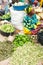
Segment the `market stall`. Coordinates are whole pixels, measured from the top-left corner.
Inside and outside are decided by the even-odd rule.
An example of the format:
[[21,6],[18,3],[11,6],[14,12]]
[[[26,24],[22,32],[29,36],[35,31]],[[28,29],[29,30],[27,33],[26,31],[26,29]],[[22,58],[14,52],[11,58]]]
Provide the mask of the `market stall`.
[[27,1],[23,2],[25,1],[19,2],[18,0],[16,3],[16,1],[12,4],[11,2],[11,7],[10,7],[8,2],[6,5],[6,6],[8,6],[3,9],[4,8],[0,7],[0,64],[2,60],[4,63],[5,62],[7,62],[3,60],[5,60],[10,58],[10,60],[7,65],[36,65],[40,64],[38,63],[40,60],[41,65],[43,65],[43,8],[38,5],[36,6],[37,3],[39,3],[34,1],[33,3]]

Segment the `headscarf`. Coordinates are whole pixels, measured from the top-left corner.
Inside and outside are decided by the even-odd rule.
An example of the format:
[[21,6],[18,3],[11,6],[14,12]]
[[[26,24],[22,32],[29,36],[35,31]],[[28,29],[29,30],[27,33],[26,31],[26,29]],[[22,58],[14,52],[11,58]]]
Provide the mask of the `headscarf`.
[[25,10],[27,14],[31,12],[33,9],[31,5],[29,5]]

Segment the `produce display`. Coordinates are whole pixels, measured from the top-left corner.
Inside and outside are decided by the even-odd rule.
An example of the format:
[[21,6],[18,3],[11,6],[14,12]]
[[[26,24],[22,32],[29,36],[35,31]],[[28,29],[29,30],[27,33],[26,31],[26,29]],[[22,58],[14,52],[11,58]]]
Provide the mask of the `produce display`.
[[17,34],[13,42],[14,43],[14,47],[23,46],[23,44],[24,44],[29,41],[31,41],[30,36],[28,36],[24,34],[22,35],[23,34],[19,34],[21,35]]
[[[43,8],[42,8],[37,5],[41,4],[39,5],[43,4],[39,2],[39,4],[37,0],[32,0],[35,2],[31,2],[31,0],[28,0],[30,2],[27,2],[27,0],[24,0],[20,1],[22,0],[13,0],[15,1],[13,4],[13,2],[6,4],[8,3],[3,1],[3,5],[4,4],[7,6],[11,5],[13,6],[9,7],[8,8],[9,9],[7,13],[6,14],[7,8],[6,11],[4,9],[4,12],[1,12],[0,10],[0,15],[1,13],[0,18],[0,61],[3,61],[5,64],[4,65],[6,65],[7,64],[6,61],[7,60],[8,60],[8,65],[41,65],[36,63],[38,63],[38,62],[42,60],[42,63],[43,61],[43,29],[42,31],[43,27]],[[3,62],[2,64],[3,65]],[[43,65],[43,63],[42,64]]]
[[0,26],[0,30],[6,33],[11,33],[15,31],[15,29],[13,25],[9,24],[4,24]]
[[2,16],[0,16],[0,19],[5,20],[10,20],[11,18],[9,11],[8,13]]
[[42,47],[39,45],[35,44],[31,42],[27,42],[29,43],[25,43],[22,47],[18,47],[16,50],[16,52],[15,50],[11,58],[10,65],[37,65],[38,63],[38,61],[39,63],[41,59],[43,63],[43,47]]

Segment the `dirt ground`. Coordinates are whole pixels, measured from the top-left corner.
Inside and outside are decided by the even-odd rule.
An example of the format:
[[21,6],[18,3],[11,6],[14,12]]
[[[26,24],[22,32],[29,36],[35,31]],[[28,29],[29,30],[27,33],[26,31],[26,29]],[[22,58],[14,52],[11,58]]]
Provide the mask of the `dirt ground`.
[[10,59],[9,57],[8,59],[0,62],[0,65],[9,65]]

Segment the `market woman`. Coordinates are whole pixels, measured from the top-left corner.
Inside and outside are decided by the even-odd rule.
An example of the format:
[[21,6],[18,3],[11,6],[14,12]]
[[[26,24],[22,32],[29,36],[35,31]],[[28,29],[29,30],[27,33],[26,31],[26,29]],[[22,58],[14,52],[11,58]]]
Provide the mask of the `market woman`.
[[[40,23],[36,16],[34,9],[33,10],[32,6],[30,6],[26,8],[26,12],[27,14],[24,18],[23,24],[24,26],[24,32],[27,33],[31,34],[33,30],[36,30],[40,24]],[[37,33],[35,32],[37,31],[33,32],[33,34]]]

